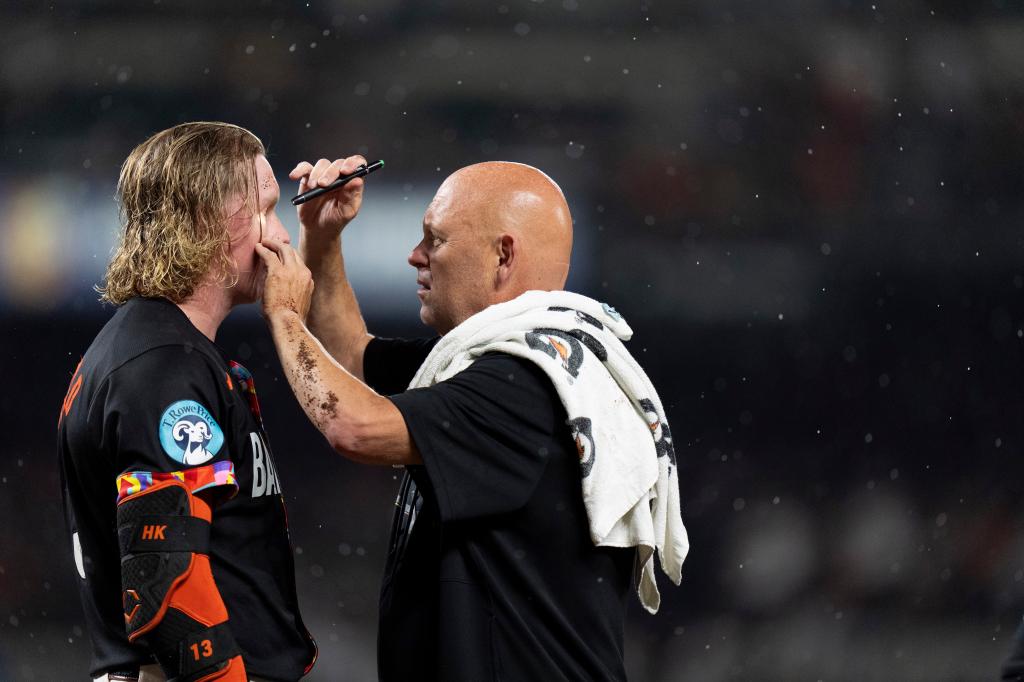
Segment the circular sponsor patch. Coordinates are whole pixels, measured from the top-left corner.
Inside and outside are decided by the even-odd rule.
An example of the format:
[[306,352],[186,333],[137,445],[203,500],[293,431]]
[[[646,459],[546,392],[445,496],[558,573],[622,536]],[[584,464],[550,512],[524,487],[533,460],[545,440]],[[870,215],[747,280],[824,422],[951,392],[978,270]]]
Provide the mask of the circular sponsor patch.
[[210,460],[218,453],[224,442],[223,432],[208,410],[198,402],[191,400],[182,400],[174,403],[165,409],[158,426],[160,442],[166,454],[177,462],[190,466],[202,464]]

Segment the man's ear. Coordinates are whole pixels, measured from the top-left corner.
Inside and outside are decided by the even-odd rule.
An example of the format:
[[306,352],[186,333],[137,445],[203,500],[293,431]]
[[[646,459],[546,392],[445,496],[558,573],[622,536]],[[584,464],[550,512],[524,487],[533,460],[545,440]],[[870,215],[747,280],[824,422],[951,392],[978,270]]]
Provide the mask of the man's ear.
[[498,262],[495,277],[495,283],[499,288],[507,284],[511,281],[513,269],[516,261],[516,246],[515,238],[509,234],[502,234],[497,243],[497,248]]

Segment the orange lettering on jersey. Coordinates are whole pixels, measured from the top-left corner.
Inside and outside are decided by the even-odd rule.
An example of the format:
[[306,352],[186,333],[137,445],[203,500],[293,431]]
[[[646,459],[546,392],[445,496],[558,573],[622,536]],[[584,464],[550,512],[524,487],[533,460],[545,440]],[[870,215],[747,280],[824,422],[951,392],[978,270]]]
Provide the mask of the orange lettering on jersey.
[[212,641],[205,639],[199,643],[190,645],[194,659],[198,661],[201,657],[206,658],[213,656],[213,650]]
[[73,374],[71,383],[68,390],[59,413],[58,426],[63,418],[67,416],[73,403],[77,397],[81,389],[83,377],[78,374],[81,367],[82,361],[81,359]]
[[[130,622],[140,607],[142,601],[135,590],[128,589],[123,593],[123,607],[125,611],[124,615],[126,624]],[[127,610],[129,606],[129,599],[134,602],[130,614]]]
[[145,525],[142,532],[141,539],[146,540],[165,540],[164,532],[167,526],[165,525]]

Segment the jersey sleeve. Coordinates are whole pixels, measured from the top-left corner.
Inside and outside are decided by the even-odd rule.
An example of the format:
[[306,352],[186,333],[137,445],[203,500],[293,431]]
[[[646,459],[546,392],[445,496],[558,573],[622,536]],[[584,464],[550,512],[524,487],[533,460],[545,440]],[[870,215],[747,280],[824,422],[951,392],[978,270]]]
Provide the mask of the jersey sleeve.
[[115,370],[108,378],[102,409],[102,448],[110,455],[119,474],[116,483],[119,501],[171,478],[183,481],[192,493],[213,488],[229,496],[238,490],[226,437],[230,437],[229,375],[205,354],[188,345],[159,347],[149,350]]
[[564,427],[565,413],[550,382],[540,369],[528,361],[502,354],[487,354],[454,377],[428,388],[414,389],[390,398],[403,415],[411,437],[422,457],[425,466],[417,473],[425,472],[443,521],[457,521],[514,511],[526,504],[545,470],[549,457],[566,449],[558,437],[569,434]]
[[368,344],[363,355],[363,372],[365,383],[378,393],[384,395],[396,394],[405,390],[440,337],[415,339],[389,338],[374,337]]

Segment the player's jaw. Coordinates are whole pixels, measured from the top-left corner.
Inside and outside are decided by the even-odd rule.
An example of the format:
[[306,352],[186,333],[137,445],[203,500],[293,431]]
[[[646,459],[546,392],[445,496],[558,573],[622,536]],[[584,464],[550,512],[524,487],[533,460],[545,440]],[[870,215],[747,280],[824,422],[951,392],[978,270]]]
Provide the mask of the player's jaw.
[[265,284],[267,273],[266,265],[262,263],[257,264],[256,269],[252,276],[251,296],[251,300],[244,301],[247,303],[262,301],[265,290]]
[[290,244],[290,237],[275,214],[271,213],[270,219],[260,225],[248,235],[240,253],[236,254],[236,258],[244,259],[244,265],[240,265],[236,259],[236,270],[238,274],[238,281],[236,285],[235,299],[237,303],[251,303],[261,301],[263,297],[267,272],[266,264],[255,251],[255,246],[264,234],[285,244]]

